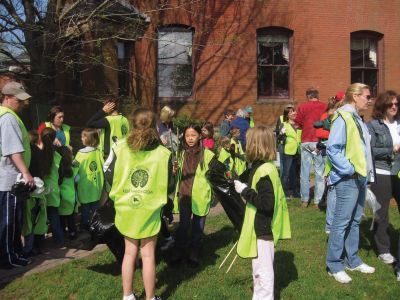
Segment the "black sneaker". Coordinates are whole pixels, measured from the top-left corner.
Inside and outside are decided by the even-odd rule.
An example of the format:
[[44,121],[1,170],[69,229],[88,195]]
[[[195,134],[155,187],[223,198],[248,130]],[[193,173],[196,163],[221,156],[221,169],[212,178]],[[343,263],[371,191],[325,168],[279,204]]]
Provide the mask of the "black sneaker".
[[18,258],[14,258],[11,260],[9,260],[9,264],[14,267],[24,267],[30,264],[31,264],[32,261],[29,259],[21,257],[16,257]]

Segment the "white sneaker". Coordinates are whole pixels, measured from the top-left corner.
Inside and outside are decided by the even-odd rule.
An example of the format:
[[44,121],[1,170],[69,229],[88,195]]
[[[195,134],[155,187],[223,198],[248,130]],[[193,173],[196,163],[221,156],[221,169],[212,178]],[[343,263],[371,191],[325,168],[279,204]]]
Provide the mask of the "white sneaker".
[[340,271],[336,273],[334,273],[328,272],[329,275],[334,277],[335,280],[340,283],[346,284],[351,282],[352,280],[350,276],[344,271]]
[[371,274],[375,272],[375,268],[368,265],[364,263],[363,263],[357,267],[352,269],[352,268],[347,267],[345,268],[351,271],[358,271],[365,274]]
[[385,254],[381,254],[378,256],[378,260],[379,258],[383,263],[387,264],[391,264],[395,262],[397,260],[389,253],[383,253]]

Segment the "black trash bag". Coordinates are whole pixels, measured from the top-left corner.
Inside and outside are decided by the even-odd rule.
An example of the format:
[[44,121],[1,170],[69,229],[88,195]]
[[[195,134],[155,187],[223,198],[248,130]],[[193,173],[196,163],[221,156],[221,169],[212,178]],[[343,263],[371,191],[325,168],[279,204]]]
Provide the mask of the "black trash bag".
[[94,243],[99,244],[106,244],[110,250],[116,258],[119,263],[122,263],[123,258],[125,249],[124,237],[118,230],[115,226],[114,222],[115,218],[115,210],[113,201],[109,198],[104,204],[97,209],[93,216],[91,220],[90,227],[91,238]]
[[216,160],[215,159],[210,166],[206,176],[210,183],[214,193],[220,202],[226,213],[228,217],[234,226],[239,233],[241,230],[244,218],[245,210],[246,205],[239,195],[235,190],[233,180],[229,180],[225,178],[224,174],[225,172],[225,168],[223,164]]
[[20,200],[25,200],[29,198],[30,198],[30,193],[32,193],[35,189],[37,187],[26,185],[24,182],[20,181],[18,182],[17,182],[12,185],[10,193],[16,197]]

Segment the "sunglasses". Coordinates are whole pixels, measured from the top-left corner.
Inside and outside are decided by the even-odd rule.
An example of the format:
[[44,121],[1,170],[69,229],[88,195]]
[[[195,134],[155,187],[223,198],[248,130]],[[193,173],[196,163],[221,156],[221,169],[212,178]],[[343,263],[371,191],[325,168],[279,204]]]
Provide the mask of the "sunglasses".
[[389,103],[388,102],[387,107],[394,107],[392,106],[396,107],[399,107],[399,103],[397,102],[395,103]]

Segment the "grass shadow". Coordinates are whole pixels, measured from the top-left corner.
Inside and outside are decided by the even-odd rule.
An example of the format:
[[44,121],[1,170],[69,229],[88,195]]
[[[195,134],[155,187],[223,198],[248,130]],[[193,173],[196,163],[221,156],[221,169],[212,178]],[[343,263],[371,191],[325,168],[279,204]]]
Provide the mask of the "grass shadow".
[[274,261],[275,269],[275,298],[280,299],[281,291],[285,289],[290,283],[298,279],[298,272],[294,262],[294,254],[291,252],[281,250],[276,252]]

